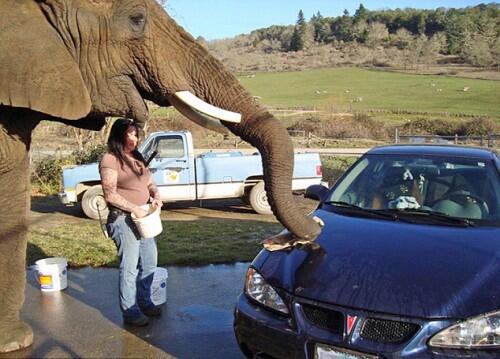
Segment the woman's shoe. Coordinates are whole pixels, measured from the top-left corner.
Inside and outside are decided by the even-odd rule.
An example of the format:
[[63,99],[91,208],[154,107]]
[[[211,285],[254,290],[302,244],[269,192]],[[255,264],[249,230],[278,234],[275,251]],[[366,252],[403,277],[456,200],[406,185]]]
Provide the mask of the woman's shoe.
[[124,317],[124,323],[126,324],[140,327],[148,325],[149,321],[147,317],[143,314],[141,313],[140,315],[132,317]]
[[142,308],[141,307],[141,311],[147,316],[152,317],[156,317],[161,315],[162,311],[161,307],[159,306],[150,306],[152,307]]

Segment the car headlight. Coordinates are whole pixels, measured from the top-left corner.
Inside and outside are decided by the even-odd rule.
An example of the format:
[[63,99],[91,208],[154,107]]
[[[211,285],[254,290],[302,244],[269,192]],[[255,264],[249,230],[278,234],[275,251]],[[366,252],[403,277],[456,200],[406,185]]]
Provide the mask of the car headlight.
[[275,310],[284,314],[288,314],[289,312],[287,307],[280,296],[273,287],[266,283],[263,277],[253,268],[249,268],[247,272],[245,286],[245,291],[248,296],[257,302],[265,306]]
[[441,348],[476,349],[500,348],[500,311],[494,312],[475,317],[451,326],[434,335],[429,342],[429,346]]

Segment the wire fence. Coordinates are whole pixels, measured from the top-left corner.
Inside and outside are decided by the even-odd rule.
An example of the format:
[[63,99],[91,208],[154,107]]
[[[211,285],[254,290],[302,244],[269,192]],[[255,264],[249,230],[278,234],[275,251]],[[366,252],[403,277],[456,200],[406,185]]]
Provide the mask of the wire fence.
[[451,136],[425,135],[400,135],[398,130],[395,130],[394,141],[397,144],[402,143],[423,144],[427,143],[442,144],[469,145],[485,146],[491,148],[495,148],[500,146],[500,134],[490,134],[482,136],[464,136],[456,134]]
[[[493,148],[500,148],[500,134],[490,134],[482,136],[467,136],[455,134],[453,135],[421,135],[417,134],[401,135],[399,129],[395,129],[393,137],[386,138],[372,139],[372,140],[381,144],[388,144],[392,143],[399,144],[403,143],[418,144],[444,144],[469,145]],[[303,130],[288,130],[289,134],[296,143],[300,143],[308,147],[328,147],[340,139],[337,138],[330,138],[317,136],[310,132]],[[359,142],[360,138],[342,138],[342,140],[354,143]]]

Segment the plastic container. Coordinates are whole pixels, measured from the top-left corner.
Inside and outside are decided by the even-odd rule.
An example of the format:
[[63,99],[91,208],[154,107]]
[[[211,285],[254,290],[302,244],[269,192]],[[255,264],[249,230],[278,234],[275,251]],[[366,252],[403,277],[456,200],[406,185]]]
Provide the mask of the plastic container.
[[40,289],[44,292],[51,292],[63,290],[67,287],[67,259],[60,257],[56,257],[52,258],[49,258],[38,260],[35,263],[36,276],[37,280],[40,285]]
[[142,238],[149,238],[154,237],[161,233],[163,229],[162,224],[160,217],[161,207],[155,206],[149,204],[142,207],[149,213],[145,217],[137,218],[132,213],[131,217],[138,231]]
[[167,284],[168,272],[166,268],[157,267],[154,273],[151,288],[151,301],[156,305],[160,305],[166,302],[167,298]]

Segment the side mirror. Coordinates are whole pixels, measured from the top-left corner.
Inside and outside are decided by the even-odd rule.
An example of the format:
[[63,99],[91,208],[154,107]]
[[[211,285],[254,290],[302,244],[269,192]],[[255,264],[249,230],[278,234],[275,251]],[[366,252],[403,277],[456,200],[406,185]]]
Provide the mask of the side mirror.
[[305,198],[312,199],[317,201],[321,201],[324,200],[327,195],[329,191],[330,190],[326,187],[322,185],[316,184],[317,185],[312,185],[308,187],[307,188],[304,195]]

